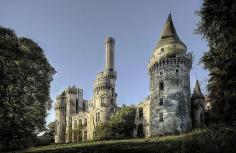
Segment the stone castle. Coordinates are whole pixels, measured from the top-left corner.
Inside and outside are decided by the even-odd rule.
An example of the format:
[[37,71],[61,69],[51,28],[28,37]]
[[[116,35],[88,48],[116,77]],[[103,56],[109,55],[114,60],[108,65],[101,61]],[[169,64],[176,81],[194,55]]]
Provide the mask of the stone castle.
[[[134,136],[141,137],[146,137],[179,133],[183,133],[192,129],[202,127],[204,124],[204,98],[197,80],[192,96],[190,89],[190,72],[192,65],[192,58],[191,54],[187,52],[187,47],[179,38],[177,34],[170,14],[166,22],[158,43],[153,52],[148,64],[148,70],[150,78],[150,94],[135,107],[137,108],[135,121],[136,127],[133,132]],[[95,128],[97,124],[107,122],[111,116],[119,110],[116,101],[117,94],[115,90],[115,84],[117,77],[114,64],[114,54],[115,40],[110,37],[105,40],[106,60],[105,69],[101,72],[97,74],[97,77],[94,83],[93,97],[88,101],[83,99],[83,90],[74,86],[66,88],[61,94],[57,96],[55,106],[56,118],[55,143],[62,143],[79,142],[89,140],[93,140],[96,136]]]

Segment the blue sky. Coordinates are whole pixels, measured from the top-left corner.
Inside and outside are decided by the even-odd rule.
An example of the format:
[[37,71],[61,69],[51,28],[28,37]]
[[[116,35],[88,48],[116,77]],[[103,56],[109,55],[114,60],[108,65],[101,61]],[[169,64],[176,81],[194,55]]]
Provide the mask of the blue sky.
[[[147,73],[147,63],[158,40],[165,22],[170,11],[172,12],[172,17],[175,27],[180,38],[188,47],[188,51],[192,51],[194,55],[194,59],[193,68],[191,72],[191,88],[195,84],[196,74],[203,88],[208,77],[207,71],[202,69],[201,65],[198,65],[199,59],[208,48],[206,42],[198,35],[193,34],[200,19],[194,12],[201,8],[202,0],[102,0],[0,0],[0,25],[14,29],[18,36],[28,37],[32,39],[42,47],[51,65],[54,66],[57,72],[51,85],[51,98],[55,101],[55,96],[62,92],[64,88],[70,85],[75,85],[84,90],[84,96],[86,100],[92,98],[93,84],[97,73],[103,70],[105,62],[105,54],[104,41],[107,36],[111,36],[116,39],[115,54],[115,66],[118,73],[117,86],[116,90],[118,94],[118,105],[124,104],[128,105],[137,103],[149,94],[149,77]],[[54,110],[52,109],[47,118],[47,122],[54,121]]]

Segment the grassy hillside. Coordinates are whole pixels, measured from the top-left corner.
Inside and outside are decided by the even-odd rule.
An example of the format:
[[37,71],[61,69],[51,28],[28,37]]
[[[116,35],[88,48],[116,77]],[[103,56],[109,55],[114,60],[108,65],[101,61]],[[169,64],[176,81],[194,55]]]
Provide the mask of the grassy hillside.
[[24,151],[27,153],[121,153],[125,152],[130,153],[190,153],[188,152],[195,153],[204,153],[202,152],[211,153],[236,153],[236,131],[232,128],[219,128],[215,127],[214,129],[196,130],[190,133],[181,135],[173,136],[158,137],[143,139],[114,140],[107,141],[89,142],[82,143],[64,144],[57,144],[46,146],[31,148]]

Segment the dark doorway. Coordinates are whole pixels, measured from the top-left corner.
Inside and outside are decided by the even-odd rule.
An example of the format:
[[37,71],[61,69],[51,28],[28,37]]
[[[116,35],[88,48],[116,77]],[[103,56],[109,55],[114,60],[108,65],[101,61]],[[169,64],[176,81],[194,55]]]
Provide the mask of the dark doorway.
[[142,138],[140,137],[144,137],[143,124],[138,124],[137,135],[137,137]]
[[82,142],[82,131],[80,131],[78,132],[79,136],[79,142]]

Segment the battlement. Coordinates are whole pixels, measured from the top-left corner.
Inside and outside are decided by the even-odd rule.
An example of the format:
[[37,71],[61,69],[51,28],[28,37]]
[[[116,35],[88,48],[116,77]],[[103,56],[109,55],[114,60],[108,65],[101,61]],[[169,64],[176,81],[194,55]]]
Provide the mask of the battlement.
[[183,65],[191,69],[192,65],[192,57],[190,56],[177,56],[174,58],[163,58],[160,60],[153,63],[150,63],[148,66],[149,73],[151,73],[154,69],[158,69],[162,67],[168,66],[179,65]]
[[65,93],[68,94],[77,94],[78,89],[77,89],[75,85],[74,86],[70,86],[65,89]]

